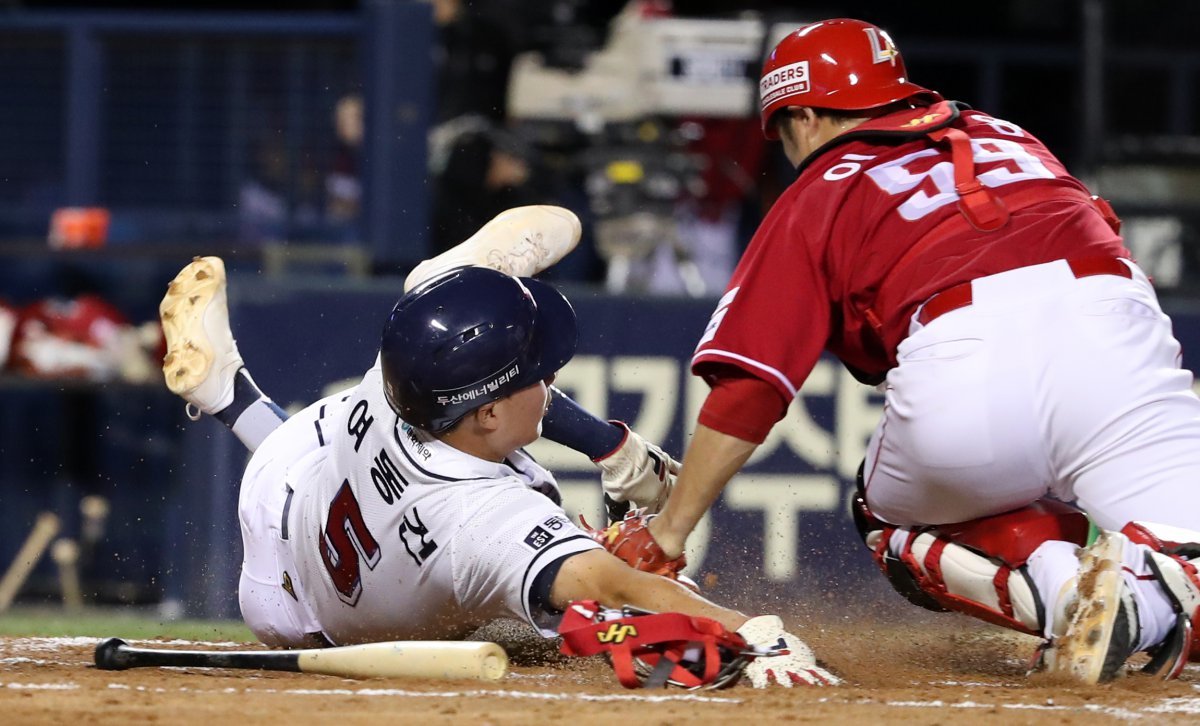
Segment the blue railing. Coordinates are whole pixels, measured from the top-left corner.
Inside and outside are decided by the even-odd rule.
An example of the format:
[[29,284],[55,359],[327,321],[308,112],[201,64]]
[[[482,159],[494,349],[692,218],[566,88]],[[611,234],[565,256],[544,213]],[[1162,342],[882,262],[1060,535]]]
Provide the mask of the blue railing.
[[[235,250],[273,239],[361,243],[380,262],[401,264],[421,259],[428,249],[428,193],[425,145],[433,108],[433,28],[427,3],[369,0],[359,13],[248,13],[244,14],[97,12],[14,13],[0,17],[0,242],[44,237],[51,209],[68,204],[100,204],[113,210],[112,241],[151,244],[194,241]],[[1110,143],[1129,133],[1152,133],[1175,139],[1198,135],[1200,52],[1118,48],[1075,41],[1053,44],[935,41],[909,37],[904,45],[910,68],[919,80],[957,79],[938,88],[1041,133],[1077,172],[1093,171],[1116,151],[1140,147]],[[357,93],[367,100],[366,137],[357,151],[338,143],[333,114],[339,99]],[[330,175],[347,169],[362,183],[359,213],[330,212]],[[1154,103],[1114,98],[1110,80],[1134,74],[1158,88]],[[1042,109],[1027,84],[1030,73],[1057,85],[1062,106]],[[1136,104],[1153,123],[1140,129],[1125,129],[1123,108]]]
[[[232,249],[270,240],[316,239],[364,244],[381,262],[419,261],[427,251],[427,187],[424,182],[426,136],[433,102],[432,24],[428,5],[411,2],[367,3],[359,14],[40,13],[0,16],[0,92],[8,120],[0,120],[0,241],[43,236],[52,208],[67,205],[102,205],[113,211],[112,244],[197,241]],[[360,147],[339,139],[334,116],[339,100],[355,96],[366,100],[365,134]],[[331,212],[331,175],[342,174],[361,182],[362,197]]]

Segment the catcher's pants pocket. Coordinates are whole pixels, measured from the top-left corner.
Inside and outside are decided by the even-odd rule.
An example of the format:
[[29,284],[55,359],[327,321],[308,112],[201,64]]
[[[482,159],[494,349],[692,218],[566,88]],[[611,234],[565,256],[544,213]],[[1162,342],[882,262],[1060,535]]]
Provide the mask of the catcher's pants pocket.
[[1110,316],[1142,318],[1156,320],[1162,319],[1163,313],[1152,305],[1137,299],[1129,298],[1110,298],[1088,302],[1082,307],[1082,311],[1085,315],[1094,316]]
[[951,340],[933,340],[905,351],[898,367],[889,374],[888,382],[891,389],[887,398],[887,434],[900,448],[909,466],[937,469],[953,469],[977,466],[991,461],[993,454],[989,413],[987,367],[976,358],[985,347],[984,341],[975,337]]
[[[919,339],[915,341],[910,338],[903,342],[898,349],[898,360],[902,363],[917,363],[925,361],[952,361],[966,358],[973,355],[982,349],[983,343],[982,339],[976,338],[962,338],[951,340],[939,340],[925,341]],[[910,341],[914,341],[906,348],[904,344]]]

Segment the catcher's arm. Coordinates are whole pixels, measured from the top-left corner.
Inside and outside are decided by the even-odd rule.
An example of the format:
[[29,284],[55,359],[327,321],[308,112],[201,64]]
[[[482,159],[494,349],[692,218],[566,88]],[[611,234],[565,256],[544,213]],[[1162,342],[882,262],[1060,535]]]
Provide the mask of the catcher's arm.
[[683,553],[686,538],[713,503],[729,480],[739,471],[756,449],[757,445],[699,424],[684,457],[682,468],[666,504],[658,515],[648,523],[649,532],[668,560],[679,556]]
[[569,557],[562,565],[551,588],[550,597],[552,606],[565,610],[570,601],[595,600],[609,608],[620,608],[626,605],[653,612],[677,612],[716,620],[730,630],[736,630],[749,619],[739,612],[716,605],[674,580],[633,569],[605,550],[594,549]]

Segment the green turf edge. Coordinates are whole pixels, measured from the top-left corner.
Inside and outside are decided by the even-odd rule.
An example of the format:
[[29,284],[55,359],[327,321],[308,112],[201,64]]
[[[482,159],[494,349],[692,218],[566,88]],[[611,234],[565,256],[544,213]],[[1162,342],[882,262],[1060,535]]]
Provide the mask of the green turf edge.
[[89,609],[73,614],[61,611],[16,610],[0,615],[0,637],[119,637],[127,639],[182,639],[200,641],[213,641],[256,642],[255,638],[244,624],[234,621],[167,620],[153,615]]

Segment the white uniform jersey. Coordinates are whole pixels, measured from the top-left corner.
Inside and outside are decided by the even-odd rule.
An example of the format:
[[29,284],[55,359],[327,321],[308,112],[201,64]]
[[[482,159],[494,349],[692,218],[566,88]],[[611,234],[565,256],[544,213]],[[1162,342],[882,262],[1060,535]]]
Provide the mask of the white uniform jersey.
[[[287,502],[283,507],[280,535],[286,540],[295,572],[279,576],[288,593],[301,598],[310,619],[329,640],[338,644],[385,640],[455,638],[490,620],[511,616],[528,621],[547,635],[554,635],[555,616],[547,606],[549,590],[562,559],[599,546],[567,519],[554,477],[521,450],[500,463],[482,460],[451,447],[400,420],[386,402],[378,360],[356,388],[319,401],[292,417],[254,455],[267,457],[276,437],[285,439],[291,461],[286,470]],[[311,441],[305,455],[297,457],[297,438]]]

